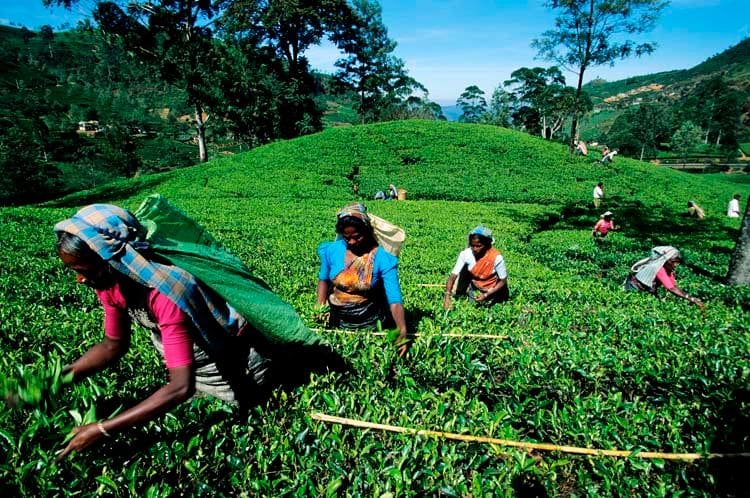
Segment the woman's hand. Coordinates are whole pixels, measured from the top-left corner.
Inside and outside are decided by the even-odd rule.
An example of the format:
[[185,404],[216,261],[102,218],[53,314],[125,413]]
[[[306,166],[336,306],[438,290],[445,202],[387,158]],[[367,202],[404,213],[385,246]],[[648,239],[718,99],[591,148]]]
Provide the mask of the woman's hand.
[[483,292],[474,298],[476,302],[481,302],[485,301],[488,297],[488,294],[485,292]]
[[411,344],[411,340],[407,337],[405,333],[400,334],[396,340],[397,353],[399,358],[403,358],[409,350]]
[[451,309],[452,306],[451,295],[449,292],[445,292],[444,300],[443,305],[444,309]]
[[699,299],[695,297],[689,295],[688,300],[688,301],[696,305],[701,309],[705,309],[705,303],[704,303]]
[[76,427],[72,431],[75,435],[57,458],[57,462],[66,457],[71,451],[79,452],[94,445],[106,435],[104,433],[99,427],[98,423],[94,423]]

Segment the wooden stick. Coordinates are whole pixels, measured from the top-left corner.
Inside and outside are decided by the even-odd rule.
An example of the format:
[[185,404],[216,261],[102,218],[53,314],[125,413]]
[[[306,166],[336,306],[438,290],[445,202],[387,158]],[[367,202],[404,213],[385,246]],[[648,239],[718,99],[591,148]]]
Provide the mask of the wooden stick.
[[321,413],[314,413],[310,416],[315,420],[348,426],[399,433],[428,436],[460,441],[486,443],[495,445],[519,448],[528,450],[552,451],[575,454],[624,458],[634,457],[646,459],[656,459],[690,461],[709,458],[710,459],[720,458],[741,457],[745,458],[750,457],[750,453],[711,453],[707,454],[691,453],[672,453],[631,450],[613,450],[579,447],[546,443],[532,443],[486,437],[443,432],[431,430],[410,428],[376,423],[328,415]]
[[[440,337],[463,338],[470,338],[493,339],[504,340],[510,337],[506,335],[498,335],[482,334],[468,333],[464,334],[456,333],[441,333],[435,334],[413,333],[408,333],[407,337]],[[337,329],[311,328],[310,330],[317,332],[325,332],[351,335],[374,336],[386,336],[387,332],[379,332],[357,331]]]
[[445,284],[427,283],[420,283],[415,285],[422,287],[445,287]]

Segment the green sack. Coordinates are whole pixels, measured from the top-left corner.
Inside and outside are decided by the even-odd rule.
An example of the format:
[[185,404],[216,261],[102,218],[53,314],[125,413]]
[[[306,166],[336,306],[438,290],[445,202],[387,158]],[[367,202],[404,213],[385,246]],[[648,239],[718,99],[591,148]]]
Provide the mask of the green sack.
[[159,194],[147,197],[134,214],[147,231],[146,239],[155,253],[190,273],[225,299],[248,323],[271,343],[311,345],[322,344],[323,340],[306,326],[292,307],[273,293],[265,282],[252,275],[244,263],[225,249],[200,225]]

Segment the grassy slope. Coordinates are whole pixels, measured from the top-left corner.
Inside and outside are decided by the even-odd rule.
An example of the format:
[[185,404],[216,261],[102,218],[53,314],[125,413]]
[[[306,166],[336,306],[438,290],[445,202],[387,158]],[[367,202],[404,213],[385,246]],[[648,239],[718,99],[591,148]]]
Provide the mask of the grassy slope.
[[[595,104],[601,103],[603,99],[612,96],[643,86],[655,83],[665,85],[688,85],[704,77],[721,72],[726,79],[734,86],[747,91],[748,87],[748,74],[750,70],[750,37],[720,53],[689,69],[669,71],[632,77],[610,82],[596,81],[584,85],[584,90],[588,92]],[[648,98],[653,94],[648,92],[637,96]]]
[[[724,494],[733,484],[711,466],[593,460],[547,455],[539,461],[489,448],[326,427],[305,417],[314,410],[380,422],[582,446],[660,449],[670,451],[746,451],[742,421],[726,410],[738,404],[750,370],[748,290],[727,289],[720,282],[738,225],[722,218],[726,200],[733,191],[750,192],[746,176],[693,176],[624,159],[606,168],[567,155],[564,148],[527,135],[491,127],[427,122],[399,122],[332,130],[191,168],[115,184],[62,199],[56,207],[0,210],[9,243],[0,258],[3,274],[0,349],[9,353],[0,361],[3,376],[18,364],[42,365],[34,351],[69,359],[100,337],[98,308],[91,292],[75,287],[50,250],[52,223],[85,202],[112,201],[134,208],[146,194],[159,191],[202,222],[312,323],[317,243],[332,237],[335,208],[355,199],[352,180],[367,197],[392,182],[407,189],[412,202],[369,202],[372,211],[404,227],[409,237],[401,256],[401,280],[410,324],[424,334],[441,331],[506,334],[511,340],[499,342],[426,338],[416,342],[410,362],[393,365],[391,350],[381,341],[363,336],[330,336],[332,343],[351,360],[358,374],[342,379],[328,375],[252,414],[249,425],[233,424],[217,401],[197,400],[173,410],[176,415],[118,436],[123,446],[114,461],[99,449],[61,467],[47,465],[63,422],[26,437],[28,451],[16,453],[0,438],[13,467],[0,466],[26,494],[91,488],[93,476],[108,472],[136,494],[164,482],[183,492],[322,495],[339,485],[346,494],[508,495],[524,486],[543,486],[550,495],[656,495],[662,489],[709,495]],[[440,308],[442,290],[416,284],[443,282],[469,229],[480,222],[495,228],[497,243],[509,263],[512,302],[487,312],[461,303],[448,315]],[[629,265],[655,243],[677,243],[689,261],[680,271],[680,284],[710,303],[706,314],[675,299],[625,294],[618,287]],[[157,358],[142,338],[136,341],[138,375],[131,355],[120,369],[98,376],[95,384],[111,397],[98,412],[103,417],[119,403],[129,404],[162,380]],[[624,228],[603,245],[592,244],[588,233],[597,215],[587,207],[594,182],[605,180],[609,203]],[[0,417],[0,428],[14,441],[43,415]],[[679,217],[688,198],[697,199],[709,214],[699,226]],[[98,396],[78,387],[69,403],[81,407]],[[11,469],[44,461],[42,473],[25,477]]]

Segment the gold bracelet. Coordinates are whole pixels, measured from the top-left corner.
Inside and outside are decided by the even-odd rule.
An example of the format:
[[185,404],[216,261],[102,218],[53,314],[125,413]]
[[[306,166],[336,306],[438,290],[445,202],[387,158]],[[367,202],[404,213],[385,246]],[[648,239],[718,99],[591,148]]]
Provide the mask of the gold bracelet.
[[111,437],[111,436],[105,429],[103,425],[102,421],[98,421],[96,425],[102,434],[107,437]]

